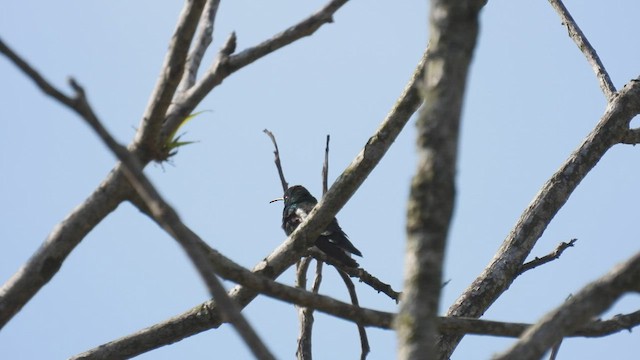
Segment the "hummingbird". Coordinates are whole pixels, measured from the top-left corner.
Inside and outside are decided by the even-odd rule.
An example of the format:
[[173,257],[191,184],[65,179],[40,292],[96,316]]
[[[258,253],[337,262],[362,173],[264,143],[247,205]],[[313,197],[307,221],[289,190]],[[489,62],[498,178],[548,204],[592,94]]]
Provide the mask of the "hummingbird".
[[[347,266],[356,268],[360,265],[348,254],[353,254],[359,256],[363,255],[350,241],[339,225],[335,217],[331,222],[315,241],[315,246],[323,252],[329,257]],[[284,201],[284,206],[282,220],[282,227],[288,237],[308,215],[318,202],[305,187],[299,185],[295,185],[286,190],[283,197],[271,201]]]

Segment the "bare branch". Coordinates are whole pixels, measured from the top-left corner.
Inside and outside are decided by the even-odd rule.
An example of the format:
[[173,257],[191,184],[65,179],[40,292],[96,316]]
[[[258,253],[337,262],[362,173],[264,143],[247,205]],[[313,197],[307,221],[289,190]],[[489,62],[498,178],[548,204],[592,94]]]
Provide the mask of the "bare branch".
[[[355,287],[348,274],[337,268],[336,269],[339,274],[348,290],[350,297],[352,305],[359,307],[359,303]],[[357,322],[357,325],[360,338],[361,346],[361,360],[366,360],[367,355],[370,351],[370,347],[365,327]]]
[[314,248],[309,248],[306,252],[317,260],[326,262],[347,274],[351,277],[358,278],[362,282],[368,285],[378,292],[382,292],[383,293],[398,303],[401,295],[401,293],[396,291],[388,284],[381,281],[362,268],[357,268],[349,267],[330,258],[326,254],[319,250]]
[[29,78],[46,94],[48,95],[69,107],[73,107],[73,99],[62,93],[39,74],[39,72],[32,67],[0,39],[0,53],[4,54],[12,62]]
[[207,49],[213,40],[213,32],[215,20],[220,1],[218,0],[207,0],[206,4],[199,22],[199,30],[191,50],[187,58],[185,69],[180,85],[179,93],[182,93],[193,86],[196,81],[197,73],[204,55]]
[[269,39],[253,47],[246,49],[235,55],[221,53],[217,60],[196,85],[189,89],[179,101],[170,108],[165,125],[162,131],[164,139],[176,129],[184,118],[194,111],[195,107],[218,85],[227,77],[236,71],[273,52],[302,38],[314,34],[322,25],[333,22],[333,15],[349,0],[332,0],[321,9],[312,15]]
[[[369,140],[362,151],[334,184],[327,194],[333,193],[329,202],[319,204],[311,214],[317,214],[322,207],[323,211],[320,215],[310,215],[305,222],[292,234],[288,240],[254,268],[253,272],[272,279],[277,277],[296,261],[309,245],[305,243],[297,246],[295,251],[291,251],[292,244],[301,240],[313,241],[319,233],[337,213],[338,207],[344,205],[351,195],[378,163],[421,103],[421,99],[415,86],[422,72],[427,55],[426,50],[415,71],[400,97],[376,132]],[[217,310],[217,305],[213,302],[208,302],[173,318],[85,353],[86,358],[124,357],[137,355],[168,343],[172,343],[206,330],[220,326],[223,320]],[[230,296],[241,308],[252,302],[257,294],[256,290],[239,286],[231,290]],[[317,223],[313,229],[308,224]],[[217,272],[224,277],[223,273]]]
[[558,245],[554,251],[540,258],[537,257],[533,260],[522,265],[521,269],[519,271],[518,275],[519,275],[527,271],[547,263],[552,261],[558,259],[565,250],[570,247],[573,247],[577,239],[572,239],[568,242],[562,242]]
[[529,328],[513,346],[506,352],[496,358],[501,360],[512,359],[524,360],[531,359],[538,359],[548,350],[569,334],[573,333],[586,324],[594,317],[606,310],[624,294],[628,292],[640,292],[640,252],[623,264],[618,266],[601,278],[583,288],[580,292],[568,299],[565,303],[546,315],[536,324]]
[[322,171],[322,192],[323,196],[327,191],[328,189],[328,182],[329,160],[329,150],[330,136],[331,135],[327,134],[326,139],[325,153],[323,166]]
[[425,102],[417,122],[418,165],[412,181],[407,214],[407,244],[405,254],[404,289],[397,326],[398,334],[398,359],[436,359],[435,342],[438,331],[436,322],[439,309],[444,255],[455,199],[455,180],[461,112],[469,68],[474,51],[479,30],[479,14],[486,1],[472,1],[432,0],[429,15],[430,33],[429,56],[426,62],[422,87]]
[[623,137],[620,143],[634,145],[640,143],[640,129],[636,128],[632,129],[629,129]]
[[597,77],[599,82],[599,86],[605,95],[608,101],[610,101],[617,91],[595,50],[591,45],[588,40],[564,5],[561,0],[549,0],[549,2],[559,15],[563,23],[567,27],[569,35],[584,55],[591,66]]
[[270,131],[264,128],[263,132],[269,136],[275,148],[274,153],[274,160],[278,173],[284,193],[289,187],[284,175],[281,163],[279,150],[274,134]]
[[[628,130],[631,119],[640,113],[640,81],[634,80],[628,83],[608,105],[600,121],[579,147],[569,157],[561,167],[543,186],[523,213],[490,263],[448,310],[447,316],[479,317],[513,282],[529,253],[547,226],[572,193],[589,172],[612,146],[620,142]],[[439,342],[442,358],[448,359],[460,340],[461,336],[442,336]]]
[[[4,326],[58,271],[62,263],[71,252],[92,229],[124,200],[134,193],[124,176],[121,164],[117,164],[101,184],[80,206],[75,207],[67,217],[53,229],[43,244],[22,267],[0,288],[0,328]],[[165,70],[150,101],[145,119],[157,124],[161,122],[174,90],[173,83],[177,84],[180,74],[176,75],[176,71],[181,72],[180,60],[181,54],[186,54],[191,37],[189,28],[196,22],[190,20],[202,10],[200,4],[204,4],[203,0],[187,1],[177,28],[165,62]],[[46,93],[67,106],[73,109],[75,100],[63,94],[52,86],[36,71],[0,41],[0,50]],[[141,133],[148,130],[143,126],[138,134],[142,138]],[[167,84],[167,89],[160,89],[162,84]],[[145,163],[146,159],[141,159],[141,163]]]
[[188,53],[198,22],[202,15],[206,0],[192,0],[186,1],[170,43],[157,83],[150,97],[149,102],[144,113],[134,142],[136,151],[141,150],[144,162],[148,160],[158,158],[161,154],[163,147],[159,134],[167,113],[183,74]]
[[[299,360],[312,359],[312,331],[314,320],[313,313],[314,309],[306,307],[297,306],[300,323],[300,334],[298,340],[296,355]],[[296,287],[302,289],[306,289],[306,274],[310,263],[312,259],[311,257],[303,257],[298,263],[296,271],[297,274]],[[317,295],[322,277],[322,262],[318,261],[316,263],[316,273],[312,287],[312,292]]]
[[[140,196],[151,213],[155,221],[181,244],[202,276],[211,293],[221,304],[227,321],[233,324],[257,357],[263,359],[273,359],[273,357],[241,314],[236,306],[229,298],[224,288],[215,275],[215,271],[198,242],[199,238],[194,238],[182,223],[177,214],[163,199],[143,173],[141,164],[128,150],[114,139],[104,127],[88,102],[85,91],[74,79],[70,79],[70,85],[76,93],[75,98],[71,99],[49,84],[23,61],[20,61],[21,68],[31,76],[35,75],[39,85],[51,90],[48,94],[55,97],[60,96],[59,100],[77,113],[85,120],[122,163],[124,174]],[[13,59],[20,60],[14,53]]]
[[[117,165],[93,194],[77,207],[60,223],[51,232],[44,243],[18,271],[0,288],[0,329],[59,271],[64,260],[94,226],[98,223],[133,192],[123,175],[121,166]],[[64,94],[51,84],[24,60],[0,40],[0,52],[5,55],[21,70],[45,93],[83,116],[83,110],[78,103],[78,99],[72,98]]]

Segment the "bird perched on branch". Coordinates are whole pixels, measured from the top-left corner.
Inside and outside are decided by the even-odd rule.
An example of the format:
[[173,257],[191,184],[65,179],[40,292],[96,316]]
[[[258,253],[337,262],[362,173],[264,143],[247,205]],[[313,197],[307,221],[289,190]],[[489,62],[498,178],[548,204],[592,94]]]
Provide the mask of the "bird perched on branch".
[[[284,206],[282,220],[282,227],[288,236],[302,223],[317,203],[317,199],[311,195],[307,189],[300,185],[295,185],[286,190],[283,197],[270,201],[273,202],[283,200]],[[356,268],[359,266],[357,262],[351,258],[349,254],[353,254],[359,256],[363,255],[349,240],[347,236],[340,227],[335,217],[331,222],[315,241],[315,246],[323,252],[329,257],[347,266]]]

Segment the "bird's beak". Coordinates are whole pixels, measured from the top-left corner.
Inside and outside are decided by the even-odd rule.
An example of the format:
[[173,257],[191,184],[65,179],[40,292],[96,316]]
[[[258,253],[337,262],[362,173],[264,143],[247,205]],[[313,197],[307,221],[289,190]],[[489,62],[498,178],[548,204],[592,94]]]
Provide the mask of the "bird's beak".
[[269,203],[273,203],[279,201],[284,201],[284,198],[280,197],[282,198],[277,198],[270,201]]

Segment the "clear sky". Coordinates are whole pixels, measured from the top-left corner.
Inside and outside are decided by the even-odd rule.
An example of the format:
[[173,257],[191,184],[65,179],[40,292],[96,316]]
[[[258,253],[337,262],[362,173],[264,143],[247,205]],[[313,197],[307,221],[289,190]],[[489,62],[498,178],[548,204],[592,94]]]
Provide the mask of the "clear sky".
[[[244,266],[252,268],[286,238],[280,227],[281,205],[267,202],[281,194],[269,139],[261,132],[265,127],[277,134],[288,182],[307,186],[318,197],[321,192],[320,174],[325,134],[331,134],[330,179],[335,179],[361,149],[396,100],[422,54],[427,40],[426,1],[351,1],[320,31],[239,71],[214,90],[197,109],[208,110],[186,126],[183,139],[199,141],[182,149],[169,165],[150,165],[145,171],[189,226],[212,246]],[[490,1],[483,11],[481,31],[471,70],[462,123],[456,207],[447,256],[442,313],[484,268],[537,191],[597,123],[606,106],[594,74],[547,1]],[[65,358],[182,313],[208,299],[205,287],[179,246],[132,206],[123,204],[82,241],[55,276],[0,333],[0,357],[8,359]],[[141,1],[78,2],[65,1],[6,2],[0,15],[0,36],[55,84],[66,88],[66,78],[72,75],[84,86],[98,115],[121,143],[130,143],[153,88],[182,2]],[[57,223],[88,196],[114,165],[114,158],[91,131],[76,115],[46,97],[3,57],[0,61],[0,133],[1,198],[4,209],[1,228],[0,281],[5,281],[30,257]],[[612,149],[578,188],[544,234],[531,256],[547,254],[559,243],[577,237],[579,242],[557,261],[523,275],[484,315],[488,319],[531,323],[638,250],[637,205],[640,201],[638,148],[619,145]],[[415,168],[413,120],[338,217],[343,228],[363,254],[362,267],[401,290],[405,208],[410,180]],[[603,60],[617,89],[640,74],[637,26],[638,2],[573,2],[565,3]],[[250,47],[322,7],[323,1],[222,1],[212,49],[218,49],[231,30],[237,33],[239,50]],[[243,311],[278,358],[294,358],[298,321],[293,306],[261,297]],[[142,355],[142,359],[211,358],[213,352],[224,352],[219,358],[249,358],[248,350],[227,324],[170,346]],[[353,359],[359,356],[357,331],[354,325],[317,312],[313,349],[317,359]],[[637,358],[640,330],[599,339],[564,341],[559,356],[566,359]],[[452,359],[486,359],[505,348],[514,340],[467,336]],[[395,358],[395,332],[370,329],[371,359]],[[396,312],[395,302],[358,283],[362,306]],[[333,270],[326,267],[321,292],[347,301],[347,292]],[[640,309],[640,295],[628,295],[605,316]],[[293,283],[290,271],[278,280]],[[205,62],[211,62],[214,52],[209,52]]]

